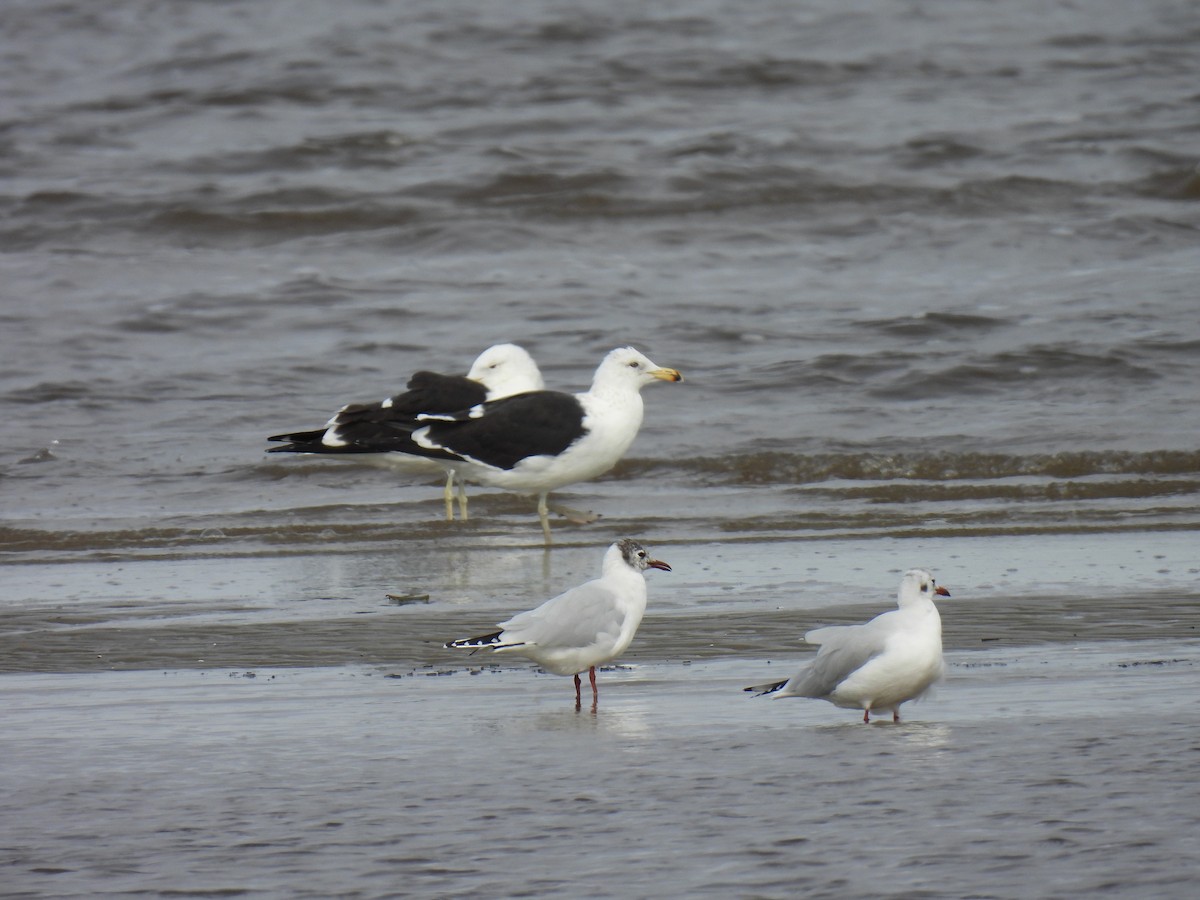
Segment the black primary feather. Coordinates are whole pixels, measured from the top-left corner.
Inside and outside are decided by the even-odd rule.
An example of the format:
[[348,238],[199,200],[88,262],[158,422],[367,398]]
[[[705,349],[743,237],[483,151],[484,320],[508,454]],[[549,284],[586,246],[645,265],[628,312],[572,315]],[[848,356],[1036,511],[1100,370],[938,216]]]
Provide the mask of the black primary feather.
[[[511,469],[529,456],[558,456],[584,434],[584,409],[574,395],[549,391],[536,391],[490,401],[477,410],[464,410],[455,414],[452,421],[439,420],[427,423],[427,440],[443,451],[500,469]],[[420,448],[420,455],[442,458],[437,449]]]
[[[462,376],[421,371],[414,374],[407,384],[408,390],[385,401],[366,404],[351,404],[342,408],[325,428],[268,437],[270,442],[288,442],[287,446],[270,448],[267,452],[328,453],[378,453],[394,451],[412,453],[419,451],[410,435],[418,425],[416,417],[422,413],[453,414],[481,403],[486,399],[487,388],[480,383]],[[323,444],[327,432],[337,440],[337,444]],[[451,458],[443,454],[420,454]]]

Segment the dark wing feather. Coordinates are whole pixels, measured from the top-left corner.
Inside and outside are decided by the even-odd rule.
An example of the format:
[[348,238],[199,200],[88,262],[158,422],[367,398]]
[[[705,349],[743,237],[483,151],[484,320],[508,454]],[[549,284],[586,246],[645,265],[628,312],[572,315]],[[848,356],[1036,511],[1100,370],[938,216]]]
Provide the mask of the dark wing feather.
[[[490,401],[477,408],[456,413],[451,421],[431,421],[425,433],[429,441],[452,454],[502,469],[511,469],[527,457],[560,454],[583,435],[584,410],[575,395],[549,391],[535,391]],[[422,450],[421,455],[438,457],[437,451]]]
[[[349,420],[322,430],[272,437],[271,441],[288,441],[285,445],[269,448],[268,452],[322,453],[328,454],[379,453],[394,451],[411,452],[417,449],[412,439],[412,431],[419,426],[410,419],[389,419],[376,410],[349,416]],[[323,443],[326,433],[332,433],[341,443],[332,445]]]
[[391,398],[389,411],[396,417],[414,418],[421,413],[450,413],[467,409],[485,401],[487,396],[487,388],[482,384],[464,376],[446,375],[420,370],[412,376],[408,383],[406,392]]
[[[423,413],[452,414],[484,402],[487,390],[483,385],[464,376],[446,375],[422,371],[414,374],[407,384],[408,390],[385,401],[367,404],[351,404],[342,408],[324,429],[268,437],[271,442],[288,442],[287,446],[271,448],[268,452],[330,453],[336,454],[400,452],[415,453],[420,452],[412,440],[411,433],[418,425],[416,417]],[[340,443],[334,446],[322,443],[326,433],[331,433]],[[421,454],[451,458],[445,454]]]

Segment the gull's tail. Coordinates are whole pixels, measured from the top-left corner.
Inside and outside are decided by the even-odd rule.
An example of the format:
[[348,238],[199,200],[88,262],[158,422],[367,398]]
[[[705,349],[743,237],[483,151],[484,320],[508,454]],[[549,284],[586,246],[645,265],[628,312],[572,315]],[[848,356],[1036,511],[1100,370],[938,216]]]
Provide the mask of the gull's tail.
[[774,693],[780,690],[786,685],[788,680],[786,679],[782,681],[757,685],[744,688],[743,690],[747,692],[754,692],[755,697]]
[[321,452],[322,448],[321,442],[325,434],[326,428],[316,430],[271,436],[266,439],[271,442],[288,442],[288,446],[269,448],[267,452]]
[[449,649],[458,648],[480,648],[497,646],[500,642],[501,631],[488,634],[469,638],[458,639],[445,643],[443,647]]
[[465,648],[475,650],[489,648],[498,650],[513,647],[521,646],[524,642],[502,642],[503,631],[499,631],[488,634],[469,638],[453,640],[443,645],[445,649],[456,649]]

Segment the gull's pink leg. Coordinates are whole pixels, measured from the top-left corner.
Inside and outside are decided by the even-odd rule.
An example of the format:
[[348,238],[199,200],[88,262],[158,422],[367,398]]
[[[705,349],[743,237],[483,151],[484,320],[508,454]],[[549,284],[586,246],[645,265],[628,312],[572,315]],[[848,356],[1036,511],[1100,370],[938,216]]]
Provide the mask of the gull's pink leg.
[[596,675],[594,666],[589,667],[589,679],[593,692],[594,698],[598,698],[598,691],[596,681]]
[[901,721],[899,716],[898,709],[893,710],[893,722],[898,723]]
[[577,672],[574,676],[574,682],[576,694],[576,701],[577,707],[581,702],[581,680],[579,675]]
[[865,723],[870,723],[869,715],[870,711],[869,708],[864,710],[864,714],[863,721]]

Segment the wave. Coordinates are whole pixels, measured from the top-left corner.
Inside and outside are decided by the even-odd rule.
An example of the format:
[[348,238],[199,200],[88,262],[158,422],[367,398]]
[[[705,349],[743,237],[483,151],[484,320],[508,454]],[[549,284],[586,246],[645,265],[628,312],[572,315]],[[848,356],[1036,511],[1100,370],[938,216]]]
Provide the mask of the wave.
[[[980,395],[1016,396],[1023,390],[1082,391],[1080,397],[1098,397],[1107,403],[1114,390],[1135,390],[1191,368],[1196,342],[1192,339],[1135,338],[1112,347],[1086,347],[1061,343],[1028,345],[994,352],[968,355],[953,346],[941,354],[901,350],[889,345],[865,352],[826,353],[807,359],[785,359],[761,363],[750,371],[727,374],[725,389],[764,396],[784,390],[810,390],[847,389],[864,398],[892,401],[920,401],[932,398],[969,398]],[[980,316],[931,315],[854,323],[854,328],[878,332],[887,337],[941,339],[949,343],[973,346],[973,338],[1009,327],[1005,320]]]
[[[702,214],[776,217],[788,209],[811,220],[816,231],[829,234],[838,213],[857,209],[869,218],[865,227],[876,228],[879,216],[925,214],[972,219],[996,219],[1004,216],[1053,214],[1094,201],[1099,195],[1184,200],[1200,195],[1196,173],[1177,166],[1123,183],[1100,185],[1014,174],[966,178],[955,185],[914,183],[906,179],[856,181],[819,169],[745,160],[740,152],[726,163],[705,152],[690,159],[680,172],[678,147],[663,150],[662,166],[578,168],[546,162],[525,162],[483,175],[470,173],[453,180],[398,185],[390,191],[370,192],[309,185],[236,194],[225,191],[127,193],[123,196],[72,191],[42,191],[0,201],[7,224],[0,236],[23,248],[65,238],[80,239],[88,233],[124,230],[192,243],[221,245],[249,241],[265,244],[331,234],[403,230],[414,241],[431,229],[477,227],[480,216],[518,214],[531,226],[553,220],[655,220]],[[258,174],[292,172],[303,182],[307,170],[405,170],[414,154],[435,154],[436,146],[418,147],[389,132],[349,134],[217,159],[209,156],[163,165],[157,175],[184,181],[198,174],[254,179]],[[1109,216],[1091,226],[1099,239],[1145,234],[1172,236],[1195,228],[1164,216]],[[499,154],[505,153],[507,137],[480,135]]]
[[1189,476],[1185,483],[1194,489],[1200,485],[1200,450],[1158,450],[1143,452],[1119,451],[1085,451],[1024,455],[972,452],[885,454],[865,452],[803,454],[769,451],[665,460],[625,460],[617,470],[620,475],[665,475],[671,470],[702,478],[708,484],[747,485],[767,484],[809,485],[832,481],[862,482],[913,481],[925,482],[1010,479],[1015,478],[1078,479],[1100,476],[1149,477]]
[[1153,368],[1135,363],[1119,351],[1088,353],[1064,346],[1039,346],[993,354],[976,361],[925,372],[907,371],[886,385],[874,387],[869,393],[880,398],[917,400],[942,396],[961,396],[967,393],[1008,393],[1015,384],[1049,380],[1058,388],[1074,380],[1102,379],[1108,385],[1118,382],[1136,385],[1156,380],[1161,376]]

